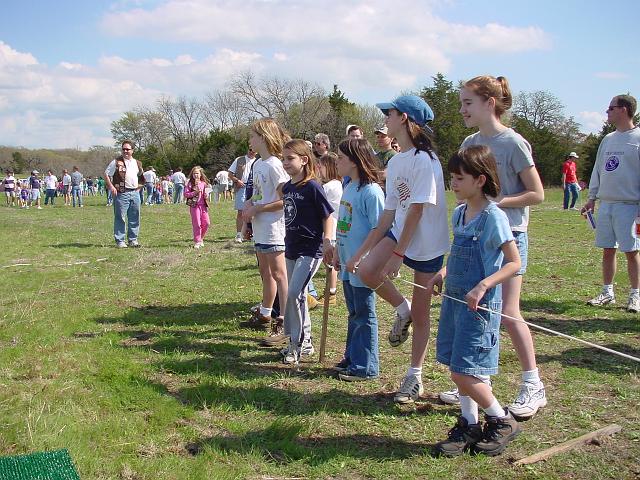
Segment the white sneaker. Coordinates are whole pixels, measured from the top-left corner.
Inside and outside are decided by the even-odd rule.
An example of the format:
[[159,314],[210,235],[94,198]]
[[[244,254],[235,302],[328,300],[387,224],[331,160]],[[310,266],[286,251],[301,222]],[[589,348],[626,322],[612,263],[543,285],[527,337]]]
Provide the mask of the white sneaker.
[[40,206],[38,206],[37,209],[42,209],[42,207]]
[[242,241],[242,236],[240,235],[236,235],[235,240],[234,238],[235,243],[242,243],[243,239]]
[[202,246],[199,242],[197,243],[195,243],[193,247],[195,249],[200,249]]
[[396,318],[390,332],[389,331],[388,340],[392,347],[396,347],[400,345],[406,341],[412,329],[412,321],[410,313],[405,316],[403,316],[396,312]]
[[507,407],[514,417],[521,419],[527,419],[533,417],[539,409],[545,407],[547,403],[546,395],[544,386],[541,381],[537,386],[526,382],[520,385],[520,389],[517,397],[512,404]]
[[311,342],[310,341],[308,342],[303,342],[301,348],[300,356],[303,357],[309,357],[315,354],[315,349]]
[[419,398],[424,392],[424,390],[421,378],[415,375],[406,375],[402,381],[398,391],[394,397],[394,403],[404,404],[413,402]]
[[460,404],[459,392],[457,388],[448,391],[440,392],[439,394],[439,398],[443,403],[451,405],[456,405]]
[[640,312],[640,295],[636,294],[633,294],[629,296],[629,297],[627,305],[627,311],[634,313],[636,313]]
[[293,365],[297,365],[299,361],[299,354],[296,348],[295,347],[291,347],[287,349],[287,351],[283,357],[282,362],[285,364]]
[[601,306],[609,304],[615,304],[615,296],[611,294],[605,292],[601,292],[600,294],[593,298],[587,301],[587,304],[593,306]]

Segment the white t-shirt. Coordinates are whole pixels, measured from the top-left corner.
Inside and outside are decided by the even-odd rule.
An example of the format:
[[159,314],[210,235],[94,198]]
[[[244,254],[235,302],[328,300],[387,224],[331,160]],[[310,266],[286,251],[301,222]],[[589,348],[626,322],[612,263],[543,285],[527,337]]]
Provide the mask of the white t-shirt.
[[[290,179],[289,175],[285,172],[280,159],[272,156],[263,160],[257,160],[253,168],[253,195],[250,199],[254,205],[262,205],[271,203],[280,199],[277,190],[278,185],[285,183]],[[271,245],[284,245],[285,228],[283,208],[273,212],[263,212],[256,214],[252,221],[253,235],[255,243]]]
[[405,253],[410,259],[418,261],[425,261],[433,259],[446,253],[449,249],[448,221],[443,174],[441,165],[435,154],[431,157],[425,152],[421,151],[416,155],[416,150],[413,148],[405,152],[400,152],[390,159],[387,168],[385,210],[395,210],[395,217],[391,232],[398,241],[402,232],[410,205],[415,203],[424,204],[422,215],[409,245]]
[[[138,177],[139,171],[137,161],[133,158],[127,160],[125,159],[124,161],[126,169],[125,178],[125,188],[130,189],[134,189],[138,188]],[[114,159],[108,166],[105,171],[106,176],[113,177],[116,167],[116,160]]]
[[[63,180],[62,178],[63,185],[70,185],[71,183],[71,177],[69,174],[65,174],[64,176],[63,174]],[[114,170],[115,172],[115,167]]]
[[56,176],[52,174],[53,175],[48,175],[44,177],[45,188],[48,189],[56,189],[57,187],[57,183],[58,181]]
[[[252,165],[255,160],[255,158],[252,159],[246,156],[245,155],[246,163],[241,179],[240,180],[246,184],[248,180]],[[229,168],[228,171],[236,173],[238,168],[238,158],[236,158]]]
[[145,172],[144,171],[143,175],[146,183],[155,183],[156,179],[156,175],[154,171],[150,170],[149,170]]
[[325,192],[326,197],[334,211],[333,211],[332,215],[337,222],[338,218],[338,213],[341,199],[343,191],[342,184],[339,180],[334,179],[322,185]]
[[176,172],[172,175],[171,179],[174,184],[182,184],[182,185],[186,184],[186,176],[181,172]]
[[218,172],[215,177],[218,183],[218,184],[225,185],[229,183],[229,177],[228,172],[223,170]]

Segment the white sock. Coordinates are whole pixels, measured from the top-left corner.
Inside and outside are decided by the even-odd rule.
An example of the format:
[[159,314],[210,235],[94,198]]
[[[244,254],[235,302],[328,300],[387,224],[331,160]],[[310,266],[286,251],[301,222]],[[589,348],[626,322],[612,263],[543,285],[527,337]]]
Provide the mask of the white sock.
[[409,367],[408,371],[407,372],[407,376],[412,375],[416,376],[420,378],[421,378],[422,372],[422,367]]
[[613,288],[613,284],[606,284],[604,285],[603,286],[603,293],[613,296],[614,294]]
[[330,288],[330,294],[334,295],[335,294],[337,293],[337,288]]
[[404,317],[408,315],[410,315],[411,309],[411,304],[407,298],[404,298],[403,302],[395,308],[398,314]]
[[631,288],[630,291],[630,296],[635,296],[640,295],[640,289],[635,289]]
[[466,419],[469,425],[473,425],[478,423],[479,417],[478,408],[478,404],[472,398],[468,396],[460,395],[460,404],[462,416]]
[[492,384],[489,375],[474,375],[474,377],[481,381],[485,384],[492,388]]
[[503,408],[497,400],[498,399],[494,399],[493,403],[487,408],[485,409],[484,410],[487,415],[500,418],[503,418],[508,415],[505,412]]
[[260,305],[260,314],[266,317],[270,316],[272,311],[272,308],[267,308]]
[[528,371],[523,371],[522,374],[522,379],[523,383],[527,383],[535,385],[538,385],[541,381],[539,376],[539,372],[538,368]]

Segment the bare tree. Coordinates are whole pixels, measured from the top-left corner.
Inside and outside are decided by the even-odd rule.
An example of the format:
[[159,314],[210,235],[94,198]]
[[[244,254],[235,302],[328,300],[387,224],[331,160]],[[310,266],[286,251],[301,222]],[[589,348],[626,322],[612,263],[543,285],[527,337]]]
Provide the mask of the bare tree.
[[180,97],[175,101],[168,97],[164,96],[159,99],[157,104],[158,110],[170,132],[176,147],[190,153],[193,152],[206,130],[206,124],[201,103],[194,99],[189,99],[185,97]]
[[162,114],[147,107],[139,107],[135,111],[141,119],[143,131],[146,138],[146,144],[155,146],[161,153],[164,157],[167,142],[171,141],[171,131],[166,122],[166,120]]
[[544,91],[536,91],[534,92],[521,92],[514,98],[513,114],[529,122],[535,129],[544,128],[548,128],[553,130],[564,118],[563,114],[564,106],[560,100],[550,92]]
[[211,92],[206,95],[203,107],[203,114],[208,127],[211,129],[219,128],[221,130],[234,129],[246,123],[247,118],[246,111],[241,102],[239,96],[228,90]]

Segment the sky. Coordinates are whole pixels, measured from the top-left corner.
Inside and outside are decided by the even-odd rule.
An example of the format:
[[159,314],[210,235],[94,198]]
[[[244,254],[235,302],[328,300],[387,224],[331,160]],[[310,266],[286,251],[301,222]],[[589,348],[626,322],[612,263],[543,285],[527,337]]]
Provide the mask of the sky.
[[3,0],[0,18],[0,145],[34,148],[88,148],[94,145],[113,145],[109,124],[137,106],[152,106],[161,95],[203,98],[208,92],[222,89],[234,73],[250,70],[259,76],[273,75],[316,82],[329,92],[336,83],[351,101],[372,104],[393,99],[402,92],[416,91],[431,84],[431,77],[439,72],[454,82],[483,74],[507,76],[514,92],[544,90],[558,97],[565,106],[565,115],[574,117],[584,133],[599,131],[605,118],[605,110],[614,95],[628,92],[640,99],[640,57],[637,26],[639,8],[637,0],[606,2],[591,0],[508,0],[384,0],[110,0],[56,0]]

